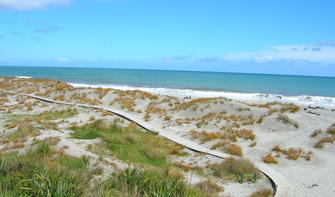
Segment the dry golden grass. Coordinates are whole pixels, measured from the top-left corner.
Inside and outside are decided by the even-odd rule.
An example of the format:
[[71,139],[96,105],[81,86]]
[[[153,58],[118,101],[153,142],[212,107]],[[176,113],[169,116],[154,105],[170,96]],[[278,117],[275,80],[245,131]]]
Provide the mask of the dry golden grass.
[[99,87],[95,89],[96,93],[99,95],[99,99],[101,99],[105,97],[112,89],[108,88],[101,88]]
[[287,159],[294,160],[296,160],[300,158],[300,157],[304,158],[308,161],[310,160],[313,153],[310,151],[306,153],[302,148],[288,148],[286,149],[282,148],[278,145],[274,146],[271,150],[277,153],[278,157],[280,156],[280,153],[285,154]]
[[151,115],[147,114],[145,114],[144,119],[146,122],[150,120],[151,119]]
[[191,101],[178,104],[172,109],[176,111],[191,109],[194,111],[195,111],[199,108],[199,104],[206,103],[211,103],[209,102],[220,100],[224,101],[231,100],[226,98],[220,97],[216,97],[218,98],[200,98],[191,100]]
[[64,94],[58,94],[58,95],[53,97],[53,101],[54,100],[64,101]]
[[172,118],[172,116],[165,116],[164,119],[166,121],[170,121]]
[[128,127],[133,129],[137,128],[137,124],[134,122],[130,122],[128,126]]
[[5,104],[3,103],[9,102],[8,98],[0,98],[0,104]]
[[96,118],[93,116],[92,115],[89,119],[89,121],[94,121]]
[[270,152],[269,154],[268,154],[261,159],[266,163],[271,164],[277,164],[278,163],[275,157],[274,158]]
[[315,130],[314,130],[312,134],[311,133],[310,137],[315,137],[321,133],[323,131],[321,129],[317,129]]
[[231,142],[225,141],[221,141],[219,142],[214,144],[211,148],[212,149],[216,149],[220,147],[224,147]]
[[332,126],[327,129],[327,133],[332,134],[330,135],[335,135],[335,128],[334,123]]
[[195,185],[196,187],[205,192],[212,195],[216,193],[224,191],[224,187],[221,186],[211,180],[207,179],[209,180],[203,181]]
[[319,140],[314,146],[316,148],[323,148],[325,143],[334,143],[335,139],[335,136],[330,136],[332,137],[324,137]]
[[186,163],[182,161],[180,162],[176,162],[173,164],[174,166],[182,169],[187,172],[192,171],[196,171],[200,173],[204,172],[203,171],[203,168],[199,166],[195,165],[191,165]]
[[[220,132],[212,132],[204,131],[198,132],[200,131],[192,130],[191,133],[192,139],[200,139],[200,143],[204,143],[218,139],[224,139],[225,141],[236,142],[238,139],[239,138],[246,140],[255,140],[256,136],[254,135],[252,130],[246,129],[235,129],[228,127],[230,128],[224,128],[224,131]],[[218,147],[221,145],[214,145]]]
[[41,133],[29,122],[21,122],[17,124],[19,125],[18,126],[17,131],[8,135],[8,139],[12,141],[23,140],[30,136],[35,137],[33,136],[37,136]]
[[295,127],[296,128],[300,127],[299,126],[298,123],[288,117],[287,115],[283,114],[279,114],[276,119],[279,121],[281,121],[285,124],[291,125]]
[[273,197],[274,193],[273,195],[273,190],[271,189],[264,188],[262,189],[261,189],[253,193],[250,197]]
[[66,89],[72,88],[72,86],[66,83],[62,82],[59,81],[56,85],[55,87],[56,91],[62,91]]
[[149,104],[146,109],[146,113],[149,114],[154,114],[165,115],[167,111],[168,110],[158,107],[154,106],[151,104]]
[[243,152],[241,147],[235,144],[228,144],[224,147],[224,151],[229,154],[240,156],[242,157],[243,156]]
[[249,147],[253,147],[257,145],[257,142],[253,142],[249,144]]

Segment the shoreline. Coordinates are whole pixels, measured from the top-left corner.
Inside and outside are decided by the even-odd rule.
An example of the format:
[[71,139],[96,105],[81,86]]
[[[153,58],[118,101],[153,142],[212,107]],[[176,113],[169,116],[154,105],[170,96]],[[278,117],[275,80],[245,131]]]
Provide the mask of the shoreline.
[[275,101],[280,102],[290,102],[305,105],[318,105],[326,107],[335,107],[335,97],[313,96],[306,95],[294,96],[286,96],[277,94],[255,93],[238,93],[234,92],[212,91],[199,90],[187,89],[163,88],[139,87],[123,85],[92,84],[72,83],[67,83],[74,87],[79,88],[109,88],[126,91],[127,90],[138,90],[160,95],[180,97],[182,98],[186,97],[197,98],[205,98],[224,97],[236,100],[240,100],[254,102],[271,102]]

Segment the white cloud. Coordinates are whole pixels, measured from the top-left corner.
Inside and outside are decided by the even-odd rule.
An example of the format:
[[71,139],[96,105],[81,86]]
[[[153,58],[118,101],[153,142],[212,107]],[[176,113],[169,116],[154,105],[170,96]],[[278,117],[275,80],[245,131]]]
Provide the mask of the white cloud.
[[276,60],[301,61],[306,61],[325,64],[331,64],[335,63],[335,48],[330,41],[322,42],[322,44],[318,43],[310,45],[284,45],[271,47],[268,49],[256,51],[252,51],[231,53],[223,54],[219,55],[219,57],[227,60],[234,61],[242,61],[253,60],[259,62],[266,62]]
[[28,10],[43,9],[51,5],[60,5],[65,4],[70,2],[72,0],[0,0],[0,9],[5,9],[24,10]]
[[62,57],[58,58],[57,57],[56,61],[61,62],[68,62],[72,61],[68,58]]

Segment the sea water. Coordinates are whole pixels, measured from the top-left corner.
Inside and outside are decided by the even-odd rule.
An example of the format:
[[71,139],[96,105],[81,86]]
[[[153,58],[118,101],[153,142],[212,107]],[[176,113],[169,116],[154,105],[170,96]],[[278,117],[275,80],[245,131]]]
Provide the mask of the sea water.
[[26,67],[0,66],[0,76],[17,77],[51,78],[67,82],[77,87],[107,87],[126,90],[132,90],[137,89],[161,94],[190,96],[201,97],[213,97],[222,96],[236,99],[259,100],[279,100],[291,102],[298,102],[312,104],[331,105],[335,105],[335,77],[329,77],[304,76],[282,75],[260,74],[231,73],[217,72],[172,71],[166,70],[143,70],[123,69],[101,68],[80,68],[58,67]]

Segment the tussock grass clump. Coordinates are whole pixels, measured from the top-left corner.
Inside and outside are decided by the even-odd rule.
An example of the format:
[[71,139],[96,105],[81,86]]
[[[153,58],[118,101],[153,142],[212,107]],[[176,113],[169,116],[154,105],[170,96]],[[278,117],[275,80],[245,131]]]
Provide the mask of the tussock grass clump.
[[261,159],[266,163],[271,164],[277,164],[278,163],[275,157],[271,155],[273,154],[270,153],[268,154]]
[[202,191],[206,192],[206,193],[214,195],[216,193],[224,191],[224,187],[221,186],[211,180],[205,180],[207,181],[203,181],[197,184],[196,183],[196,187],[200,189]]
[[204,168],[200,167],[201,166],[195,165],[193,163],[193,165],[185,163],[186,162],[183,161],[179,162],[175,162],[173,165],[176,167],[180,168],[185,171],[187,172],[191,171],[195,171],[199,174],[203,175],[204,173]]
[[288,148],[286,149],[282,148],[278,145],[277,145],[273,147],[272,150],[273,151],[280,155],[280,153],[282,153],[286,155],[287,159],[294,160],[296,160],[300,158],[300,157],[305,158],[305,160],[309,161],[310,160],[312,155],[313,155],[313,152],[309,151],[310,152],[306,152],[301,148]]
[[56,85],[55,87],[56,91],[62,91],[66,89],[72,88],[72,86],[66,83],[62,82],[59,81]]
[[243,153],[242,148],[239,146],[235,144],[226,144],[228,145],[224,146],[224,151],[229,154],[233,155],[240,156],[242,157]]
[[249,160],[241,159],[236,159],[231,157],[226,159],[221,163],[212,165],[211,169],[213,170],[215,176],[222,178],[224,178],[230,180],[239,181],[244,178],[256,178],[256,179],[261,177],[261,174]]
[[138,129],[134,128],[127,127],[123,128],[114,123],[110,125],[104,121],[98,120],[94,122],[80,127],[74,127],[70,128],[75,132],[72,133],[72,137],[80,139],[94,139],[99,137],[105,142],[108,149],[113,152],[116,157],[124,161],[137,163],[138,164],[145,164],[162,167],[167,166],[168,162],[166,156],[172,153],[176,148],[180,147],[173,143],[161,137],[154,133],[150,132],[144,132]]
[[23,122],[19,124],[16,132],[10,134],[8,137],[9,140],[20,140],[25,139],[30,136],[38,136],[40,133],[31,123],[27,122]]
[[264,188],[262,189],[261,189],[253,193],[250,197],[273,197],[274,193],[273,195],[273,190],[271,189]]
[[111,178],[102,186],[104,191],[109,194],[109,196],[125,197],[140,196],[161,196],[188,197],[205,196],[204,193],[196,189],[191,188],[184,180],[182,177],[173,175],[167,171],[163,171],[152,169],[144,169],[144,170],[137,168],[129,168],[124,171],[116,174]]
[[78,113],[76,110],[72,109],[67,109],[69,110],[53,111],[46,111],[39,114],[33,117],[32,119],[39,120],[51,120],[64,119],[72,117]]
[[315,137],[321,133],[323,131],[321,129],[317,129],[315,130],[314,130],[312,134],[311,133],[310,137]]
[[314,146],[316,148],[323,148],[326,142],[327,143],[334,143],[335,139],[335,136],[330,136],[332,137],[324,137],[319,140]]
[[[18,156],[16,153],[0,154],[0,190],[2,195],[7,196],[83,196],[85,185],[89,185],[87,181],[91,179],[84,174],[87,170],[86,165],[80,166],[72,164],[80,162],[82,161],[78,158],[67,156],[58,156],[53,146],[53,139],[48,139],[48,140],[36,142],[27,154]],[[67,163],[62,161],[67,160]],[[84,180],[85,177],[86,183]]]
[[277,116],[277,120],[280,121],[281,121],[285,124],[288,124],[294,126],[296,128],[300,127],[299,126],[298,123],[288,117],[288,116],[284,114],[280,114]]
[[327,133],[332,134],[330,135],[335,135],[335,124],[334,126],[335,122],[332,126],[327,129]]

